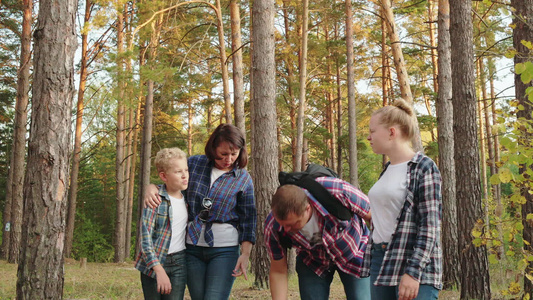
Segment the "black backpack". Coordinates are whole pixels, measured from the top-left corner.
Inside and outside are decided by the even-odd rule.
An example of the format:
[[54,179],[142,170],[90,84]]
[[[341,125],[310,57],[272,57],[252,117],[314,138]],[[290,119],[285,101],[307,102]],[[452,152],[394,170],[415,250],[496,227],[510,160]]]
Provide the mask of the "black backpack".
[[280,185],[291,184],[307,189],[322,206],[331,214],[337,218],[344,221],[350,220],[353,216],[353,213],[347,208],[324,187],[319,183],[315,181],[315,178],[320,177],[333,177],[338,178],[339,176],[331,169],[321,165],[310,163],[304,172],[291,172],[293,173],[280,172],[278,177]]

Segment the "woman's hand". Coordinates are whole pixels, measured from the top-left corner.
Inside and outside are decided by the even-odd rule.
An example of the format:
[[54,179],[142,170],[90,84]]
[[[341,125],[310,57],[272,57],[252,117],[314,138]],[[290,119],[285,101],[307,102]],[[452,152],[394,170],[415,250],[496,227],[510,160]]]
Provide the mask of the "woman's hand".
[[232,276],[237,277],[244,275],[245,280],[247,280],[247,269],[249,261],[249,258],[252,246],[252,243],[247,241],[243,241],[241,245],[241,254],[238,259],[237,263],[233,271],[233,272]]
[[155,208],[161,203],[161,200],[159,194],[158,195],[159,190],[157,186],[153,184],[149,184],[146,188],[143,200],[143,207],[146,208],[146,207]]

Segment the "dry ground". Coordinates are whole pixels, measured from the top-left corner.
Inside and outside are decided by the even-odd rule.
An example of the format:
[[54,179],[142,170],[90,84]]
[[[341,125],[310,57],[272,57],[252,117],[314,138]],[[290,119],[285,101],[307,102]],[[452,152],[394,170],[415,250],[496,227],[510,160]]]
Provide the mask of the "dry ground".
[[[109,263],[88,263],[86,268],[81,268],[79,262],[72,260],[67,260],[65,264],[65,270],[64,299],[143,299],[139,276],[139,272],[133,268],[133,262],[121,264]],[[16,277],[17,267],[13,264],[8,264],[5,260],[0,260],[0,272],[2,280],[0,280],[0,299],[14,299],[16,292]],[[232,292],[231,299],[269,299],[270,295],[268,290],[258,290],[252,288],[253,278],[246,281],[242,278],[237,278]],[[330,299],[345,299],[344,293],[339,279],[336,276],[332,285]],[[291,300],[299,299],[299,294],[297,288],[296,276],[291,276],[289,298]],[[457,291],[443,291],[440,296],[440,299],[459,299]]]

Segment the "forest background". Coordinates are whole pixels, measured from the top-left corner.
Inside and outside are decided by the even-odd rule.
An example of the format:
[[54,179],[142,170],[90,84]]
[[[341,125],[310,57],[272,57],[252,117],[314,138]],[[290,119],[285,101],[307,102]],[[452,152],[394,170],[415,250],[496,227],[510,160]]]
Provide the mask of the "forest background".
[[[163,147],[181,147],[190,155],[202,153],[208,135],[219,123],[233,122],[247,134],[260,223],[266,216],[278,171],[302,170],[309,161],[329,166],[366,193],[378,177],[386,158],[373,154],[366,140],[370,112],[402,96],[416,108],[421,135],[413,144],[437,162],[443,175],[443,235],[445,289],[461,289],[461,299],[490,299],[492,285],[499,285],[493,297],[528,298],[532,288],[533,257],[530,246],[533,223],[531,187],[531,111],[533,67],[533,0],[515,1],[410,0],[340,1],[335,0],[299,1],[133,1],[85,0],[28,1],[0,0],[0,175],[0,207],[2,211],[2,259],[28,267],[23,255],[39,249],[26,240],[33,227],[32,215],[44,215],[50,206],[45,197],[32,194],[30,185],[44,179],[26,175],[36,164],[30,163],[32,135],[46,139],[46,126],[38,122],[36,101],[39,91],[36,53],[42,32],[36,20],[45,20],[48,5],[52,2],[71,7],[72,23],[55,23],[58,30],[65,26],[76,34],[75,76],[67,76],[64,85],[75,87],[64,96],[68,118],[66,159],[68,188],[58,196],[58,213],[44,225],[64,232],[64,246],[54,255],[77,259],[85,258],[90,262],[121,262],[134,260],[141,197],[145,183],[159,181],[149,159]],[[256,287],[267,287],[268,260],[258,225],[258,242],[254,249],[251,266]],[[66,40],[50,44],[45,61],[52,67],[66,63],[55,55],[53,46],[70,45]],[[32,278],[19,268],[19,287]],[[32,266],[36,272],[49,272],[45,264]]]

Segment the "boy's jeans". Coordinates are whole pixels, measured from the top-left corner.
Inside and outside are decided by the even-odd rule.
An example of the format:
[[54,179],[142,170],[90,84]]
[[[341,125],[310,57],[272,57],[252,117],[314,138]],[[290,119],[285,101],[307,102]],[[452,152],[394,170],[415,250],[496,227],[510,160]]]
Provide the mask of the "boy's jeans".
[[185,250],[182,251],[167,255],[165,262],[163,266],[170,280],[172,288],[170,294],[162,295],[157,292],[157,280],[142,273],[141,274],[141,281],[143,290],[144,298],[148,300],[156,299],[167,300],[183,300],[187,276],[186,265]]

